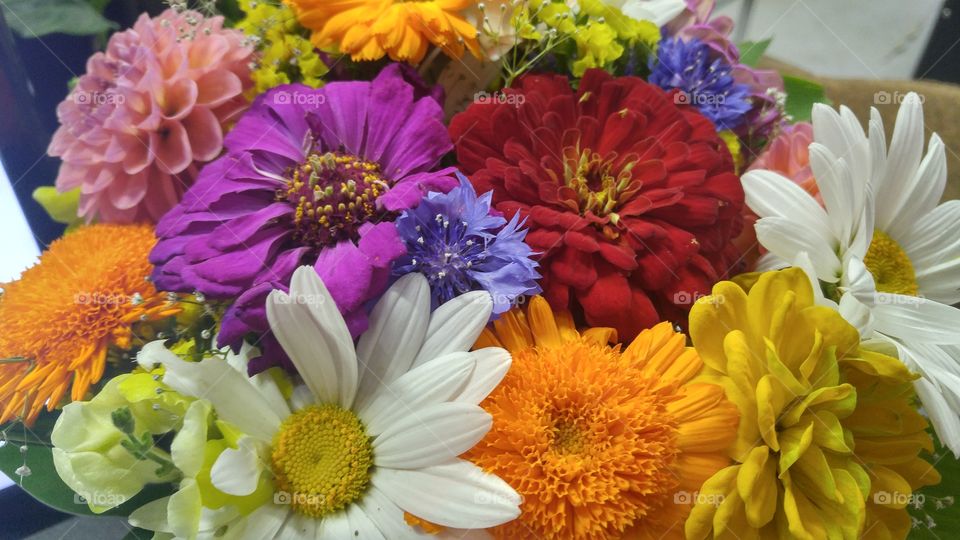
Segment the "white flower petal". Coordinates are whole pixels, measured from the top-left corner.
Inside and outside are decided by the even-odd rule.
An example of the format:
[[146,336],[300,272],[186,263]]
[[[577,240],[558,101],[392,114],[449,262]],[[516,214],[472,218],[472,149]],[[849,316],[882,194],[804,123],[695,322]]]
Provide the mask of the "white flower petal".
[[238,448],[228,448],[223,451],[214,463],[210,471],[211,482],[217,489],[231,495],[244,496],[249,495],[254,492],[258,484],[262,468],[254,440],[248,437],[243,437],[238,442]]
[[473,447],[489,430],[492,425],[492,417],[476,404],[449,402],[435,404],[417,409],[390,426],[373,440],[375,466],[391,468],[416,469],[447,462]]
[[841,271],[841,263],[830,245],[823,244],[805,233],[803,229],[796,224],[780,217],[766,217],[757,221],[755,225],[758,241],[771,252],[782,258],[789,260],[795,257],[797,253],[806,252],[809,257],[817,278],[826,281],[836,281]]
[[358,369],[353,341],[342,316],[320,277],[312,267],[302,266],[295,271],[291,283],[289,295],[274,289],[267,298],[267,315],[271,329],[310,389],[320,402],[338,404],[345,408],[351,407],[357,387]]
[[[930,139],[928,152],[920,164],[918,169],[908,178],[901,179],[903,196],[901,196],[899,206],[890,210],[892,221],[883,225],[885,231],[896,239],[902,237],[905,232],[910,230],[915,222],[932,211],[938,204],[943,194],[947,178],[947,165],[944,144],[938,135],[933,134]],[[876,204],[889,204],[888,196],[884,193],[884,201]]]
[[904,98],[899,109],[893,135],[890,143],[883,179],[877,179],[877,193],[883,194],[877,201],[877,223],[881,230],[887,230],[889,226],[897,217],[897,211],[912,195],[910,182],[914,177],[920,162],[923,149],[924,133],[924,122],[922,105],[918,96],[913,91]]
[[250,359],[260,356],[261,351],[245,342],[241,346],[240,352],[235,354],[228,350],[226,358],[228,363],[243,375],[248,377],[251,382],[266,400],[271,404],[271,408],[283,419],[290,414],[290,409],[273,376],[266,372],[262,372],[252,376],[248,376],[248,366]]
[[438,307],[431,316],[424,343],[413,364],[415,367],[447,353],[470,350],[489,320],[493,307],[492,299],[487,291],[472,291],[454,298]]
[[327,536],[325,527],[328,521],[335,519],[338,514],[326,518],[322,520],[290,511],[290,515],[275,536],[276,540],[301,540],[346,539],[350,536]]
[[205,445],[207,441],[207,430],[210,407],[208,402],[204,400],[197,400],[190,404],[185,415],[181,429],[178,431],[171,444],[171,454],[173,462],[185,477],[195,477],[203,467]]
[[349,535],[347,538],[376,540],[384,540],[385,536],[371,519],[359,504],[352,504],[347,507],[346,512],[349,525]]
[[424,276],[418,273],[411,273],[402,277],[386,291],[374,308],[370,316],[370,327],[360,338],[357,347],[357,355],[360,371],[360,380],[355,405],[358,410],[368,404],[380,387],[393,381],[402,374],[408,371],[423,344],[430,319],[430,291],[429,284]]
[[484,400],[502,380],[512,364],[512,358],[509,352],[504,349],[496,347],[489,347],[474,351],[470,354],[476,360],[476,365],[466,385],[456,398],[456,401],[477,404]]
[[164,383],[181,393],[188,396],[208,400],[222,419],[234,425],[246,434],[268,441],[272,439],[283,419],[250,381],[218,357],[205,359],[200,362],[186,362],[165,349],[161,340],[146,344],[143,349],[162,362],[166,369],[163,379]]
[[365,425],[369,435],[377,436],[390,426],[424,406],[449,400],[463,390],[476,366],[476,362],[470,353],[461,352],[445,355],[411,370],[380,391],[365,409],[356,411]]
[[661,27],[665,25],[678,15],[683,12],[686,6],[683,0],[628,0],[624,2],[613,2],[609,0],[604,0],[606,4],[622,4],[622,7],[617,6],[623,14],[636,20],[643,21],[651,21],[656,27]]
[[290,398],[290,407],[295,411],[301,410],[315,403],[313,394],[305,384],[300,384],[295,387]]
[[952,200],[944,203],[918,219],[904,237],[897,239],[906,252],[914,268],[916,278],[921,294],[932,300],[951,305],[960,302],[960,200]]
[[[814,142],[809,146],[810,165],[816,179],[824,205],[828,214],[833,235],[839,242],[839,251],[844,254],[848,249],[862,220],[864,207],[864,191],[865,181],[861,183],[855,180],[845,160],[836,156],[824,146]],[[836,251],[837,246],[831,246]],[[864,253],[858,253],[861,257]]]
[[240,540],[257,538],[262,539],[271,539],[276,537],[278,532],[290,517],[292,513],[288,506],[280,506],[268,503],[261,506],[252,512],[240,522],[228,527],[222,540]]
[[859,300],[852,294],[843,294],[836,308],[844,319],[858,330],[862,339],[872,335],[874,330],[874,319],[870,308]]
[[[850,166],[851,170],[862,172],[856,179],[851,188],[859,190],[869,180],[871,163],[869,141],[856,117],[849,108],[841,105],[839,113],[829,106],[822,104],[815,104],[812,113],[812,121],[814,132],[814,141],[826,148],[837,159],[841,159]],[[818,184],[821,179],[817,176]]]
[[852,256],[848,258],[842,282],[842,286],[859,301],[867,305],[871,305],[874,301],[874,295],[876,291],[876,287],[874,278],[861,259]]
[[830,228],[828,215],[815,199],[794,182],[776,173],[769,171],[758,170],[748,172],[743,175],[742,180],[747,205],[760,217],[783,217],[804,228],[811,234],[815,234],[822,244],[830,245],[836,241]]
[[403,510],[428,521],[447,527],[470,529],[491,527],[505,523],[519,516],[521,498],[513,489],[497,476],[486,473],[474,464],[461,460],[417,470],[378,469],[371,479],[372,483]]
[[950,407],[946,399],[928,379],[921,378],[914,382],[914,386],[928,416],[941,442],[953,452],[954,456],[960,459],[960,419],[956,410]]
[[384,537],[390,540],[404,538],[427,540],[436,540],[434,535],[419,532],[405,523],[404,512],[375,486],[371,485],[358,504],[362,507],[365,513],[375,524]]
[[[786,260],[768,251],[759,257],[755,266],[755,270],[759,272],[782,269],[792,265]],[[812,271],[812,262],[810,268],[810,275],[815,276],[815,272]],[[809,259],[809,255],[807,255],[808,261]]]
[[960,326],[960,310],[923,298],[902,295],[878,293],[873,311],[876,322],[875,328],[879,332],[908,342],[917,341],[933,344],[960,344],[960,334],[957,330]]

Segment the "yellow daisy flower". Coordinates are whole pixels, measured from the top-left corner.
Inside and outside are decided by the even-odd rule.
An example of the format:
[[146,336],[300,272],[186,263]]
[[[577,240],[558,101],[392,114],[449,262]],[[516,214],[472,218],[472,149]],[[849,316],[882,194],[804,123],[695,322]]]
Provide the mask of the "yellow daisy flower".
[[159,320],[175,314],[180,310],[147,280],[152,268],[147,257],[155,242],[152,226],[99,224],[79,228],[54,242],[41,256],[38,264],[25,271],[19,280],[4,285],[0,300],[0,424],[18,417],[31,425],[44,406],[53,411],[69,389],[71,400],[82,399],[90,386],[103,376],[109,348],[130,349],[134,339],[133,328],[135,324]]
[[335,47],[355,60],[376,60],[388,55],[392,60],[417,64],[423,59],[431,43],[453,58],[460,58],[466,49],[479,58],[478,30],[464,18],[464,10],[475,5],[473,0],[424,0],[414,1],[392,0],[284,0],[293,6],[302,25],[313,32],[311,40],[318,48],[327,49]]
[[685,346],[686,338],[664,323],[641,333],[625,350],[608,344],[616,340],[615,330],[595,327],[578,333],[568,312],[553,313],[544,299],[535,296],[526,311],[516,309],[499,318],[480,338],[476,347],[502,346],[512,354],[513,364],[505,379],[481,405],[493,416],[493,427],[484,439],[467,454],[468,459],[504,479],[523,496],[520,518],[492,529],[494,537],[551,539],[666,538],[682,536],[682,524],[702,482],[730,462],[725,453],[735,435],[738,417],[734,406],[725,399],[719,386],[691,381],[703,366],[695,350]]
[[717,283],[712,295],[697,301],[690,314],[690,336],[706,367],[700,379],[721,384],[740,411],[741,420],[731,454],[736,463],[721,470],[703,484],[699,497],[719,504],[697,503],[686,524],[687,538],[784,538],[807,539],[905,538],[911,523],[905,509],[915,488],[940,481],[934,468],[918,456],[921,450],[933,450],[925,419],[912,407],[914,375],[897,359],[861,348],[858,331],[831,308],[815,305],[811,284],[801,269],[793,268],[742,281],[749,291],[730,281]]

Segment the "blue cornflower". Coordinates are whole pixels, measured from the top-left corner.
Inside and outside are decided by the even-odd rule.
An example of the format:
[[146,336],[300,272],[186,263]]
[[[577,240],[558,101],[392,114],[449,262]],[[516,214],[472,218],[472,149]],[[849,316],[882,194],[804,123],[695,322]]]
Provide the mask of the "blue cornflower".
[[675,88],[682,90],[678,98],[694,106],[717,126],[718,130],[732,129],[741,124],[746,113],[751,109],[749,85],[736,83],[732,74],[732,68],[722,57],[712,58],[710,47],[695,38],[685,42],[678,38],[664,38],[659,43],[657,55],[649,60],[650,73],[649,82],[667,90]]
[[542,276],[535,270],[538,264],[530,258],[534,253],[524,241],[527,232],[516,214],[509,222],[504,217],[491,213],[492,191],[478,197],[472,185],[464,176],[458,174],[461,184],[446,194],[433,192],[424,197],[416,208],[405,210],[396,222],[397,229],[409,253],[394,262],[393,272],[395,277],[416,271],[426,276],[430,284],[434,307],[463,293],[475,290],[486,290],[492,295],[494,316],[507,311],[523,296],[537,294],[542,291],[536,280]]

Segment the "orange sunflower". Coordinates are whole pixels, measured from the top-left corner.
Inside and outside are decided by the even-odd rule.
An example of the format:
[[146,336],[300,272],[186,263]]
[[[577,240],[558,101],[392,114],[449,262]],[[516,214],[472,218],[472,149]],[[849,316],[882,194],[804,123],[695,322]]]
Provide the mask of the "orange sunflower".
[[578,333],[569,312],[552,312],[544,298],[534,297],[526,311],[516,309],[499,318],[480,338],[476,347],[501,346],[510,351],[514,359],[509,373],[482,405],[494,417],[491,432],[465,457],[505,480],[523,496],[520,518],[490,531],[498,538],[581,539],[634,538],[682,538],[684,521],[703,481],[730,463],[726,451],[736,436],[738,412],[719,386],[692,381],[703,365],[698,355],[667,322],[642,332],[625,350],[608,344],[617,340],[615,330],[595,327]]
[[135,324],[163,319],[180,311],[146,279],[152,271],[147,255],[155,243],[153,228],[147,225],[121,225],[99,224],[82,227],[51,244],[35,266],[25,271],[18,281],[4,284],[0,306],[0,424],[18,417],[30,426],[44,406],[50,411],[59,405],[69,388],[72,400],[82,399],[91,385],[103,376],[109,348],[128,349],[133,345]]
[[423,59],[431,43],[453,58],[460,58],[466,49],[476,56],[480,55],[476,28],[463,17],[463,11],[477,3],[471,0],[425,0],[415,1],[393,0],[284,0],[296,10],[299,22],[312,32],[311,41],[320,49],[335,47],[355,60],[376,60],[388,55],[392,60],[417,64]]

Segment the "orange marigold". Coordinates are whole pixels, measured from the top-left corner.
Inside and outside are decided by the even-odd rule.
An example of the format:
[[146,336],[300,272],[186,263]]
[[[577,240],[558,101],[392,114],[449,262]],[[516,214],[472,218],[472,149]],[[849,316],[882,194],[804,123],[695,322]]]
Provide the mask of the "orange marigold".
[[463,11],[477,3],[471,0],[284,0],[296,10],[300,24],[312,31],[311,41],[320,49],[335,47],[355,60],[377,60],[388,54],[392,60],[418,64],[424,57],[431,43],[453,58],[460,58],[466,49],[479,58],[478,30],[464,18]]
[[738,413],[719,386],[693,381],[703,365],[698,355],[667,322],[642,332],[625,350],[608,344],[617,340],[615,330],[595,327],[578,333],[568,312],[553,313],[544,299],[535,296],[526,312],[516,308],[494,322],[494,330],[485,330],[476,347],[502,346],[513,354],[512,367],[501,383],[481,405],[493,416],[493,429],[466,457],[511,484],[524,498],[519,519],[491,530],[497,538],[522,539],[683,538],[683,524],[702,482],[730,463],[725,452],[736,436]]
[[109,347],[128,349],[133,345],[135,324],[163,319],[180,311],[147,280],[152,268],[147,256],[155,242],[153,227],[146,225],[121,225],[100,224],[82,227],[53,242],[41,256],[38,264],[25,271],[19,280],[4,285],[0,301],[0,417],[0,423],[18,418],[31,425],[43,407],[52,410],[59,405],[69,388],[72,400],[82,399],[91,385],[103,376]]

